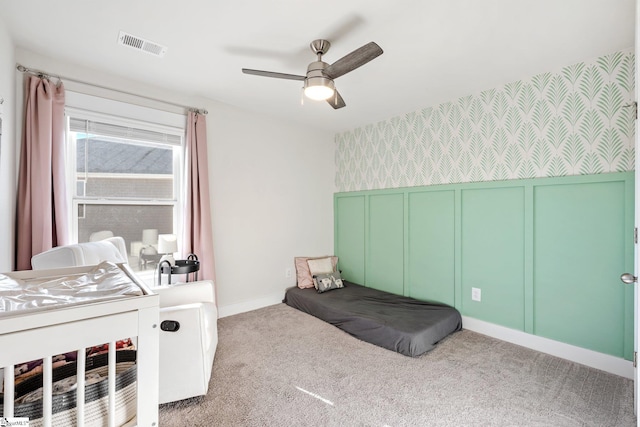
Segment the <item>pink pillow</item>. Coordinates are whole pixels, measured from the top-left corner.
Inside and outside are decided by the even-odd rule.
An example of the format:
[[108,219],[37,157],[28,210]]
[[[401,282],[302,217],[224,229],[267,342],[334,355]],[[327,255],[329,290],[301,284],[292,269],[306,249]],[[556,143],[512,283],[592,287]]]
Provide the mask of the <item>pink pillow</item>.
[[330,257],[335,272],[338,261],[338,256],[322,256],[320,257],[295,257],[294,261],[296,269],[297,281],[297,286],[302,289],[307,288],[314,288],[313,280],[308,265],[307,260],[314,259],[320,259]]

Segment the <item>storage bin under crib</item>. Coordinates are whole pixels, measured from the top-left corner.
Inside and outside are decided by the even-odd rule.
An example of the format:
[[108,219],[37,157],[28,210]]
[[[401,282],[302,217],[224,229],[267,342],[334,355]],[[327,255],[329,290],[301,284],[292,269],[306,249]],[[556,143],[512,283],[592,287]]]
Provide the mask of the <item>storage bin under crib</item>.
[[[109,405],[108,398],[108,354],[100,354],[86,358],[85,371],[85,415],[84,426],[107,426]],[[53,369],[52,374],[53,385],[52,410],[52,426],[75,426],[77,422],[77,400],[76,396],[77,382],[77,362],[70,362]],[[131,350],[116,351],[116,390],[115,399],[116,409],[114,421],[116,425],[123,425],[132,420],[136,414],[136,350]],[[16,385],[14,396],[14,417],[29,418],[29,427],[41,427],[43,423],[43,374],[37,374]],[[5,414],[0,406],[0,418]],[[0,400],[5,397],[0,393]]]

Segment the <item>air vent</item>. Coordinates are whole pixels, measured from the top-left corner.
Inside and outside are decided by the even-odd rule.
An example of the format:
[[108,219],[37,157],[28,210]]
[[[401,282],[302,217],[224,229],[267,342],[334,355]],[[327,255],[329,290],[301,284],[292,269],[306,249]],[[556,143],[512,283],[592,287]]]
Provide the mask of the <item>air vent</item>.
[[167,51],[166,47],[153,42],[127,33],[123,31],[120,31],[118,41],[120,45],[124,45],[136,50],[145,52],[153,55],[159,57],[163,57]]

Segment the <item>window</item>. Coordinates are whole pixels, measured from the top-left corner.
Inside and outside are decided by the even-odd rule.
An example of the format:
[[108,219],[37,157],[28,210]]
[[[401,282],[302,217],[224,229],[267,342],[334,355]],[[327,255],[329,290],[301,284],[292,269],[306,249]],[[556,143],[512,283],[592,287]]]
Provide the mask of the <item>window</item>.
[[157,236],[162,233],[179,235],[181,192],[181,171],[184,129],[147,123],[143,121],[67,108],[67,136],[69,151],[68,159],[71,187],[75,193],[71,195],[73,240],[79,242],[98,240],[110,235],[123,237],[127,245],[130,267],[141,272],[148,271],[147,280],[152,279],[157,262],[161,255],[157,254]]

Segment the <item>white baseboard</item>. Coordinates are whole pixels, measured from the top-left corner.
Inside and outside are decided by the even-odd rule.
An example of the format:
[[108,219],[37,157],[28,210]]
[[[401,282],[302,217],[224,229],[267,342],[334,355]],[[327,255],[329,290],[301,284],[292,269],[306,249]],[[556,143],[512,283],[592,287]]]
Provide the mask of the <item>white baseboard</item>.
[[219,314],[219,318],[225,317],[250,311],[277,304],[282,303],[284,296],[284,292],[279,292],[264,297],[248,301],[218,307]]
[[630,379],[634,379],[634,370],[632,362],[621,358],[601,353],[519,331],[469,317],[463,316],[463,328],[515,344],[581,364]]

